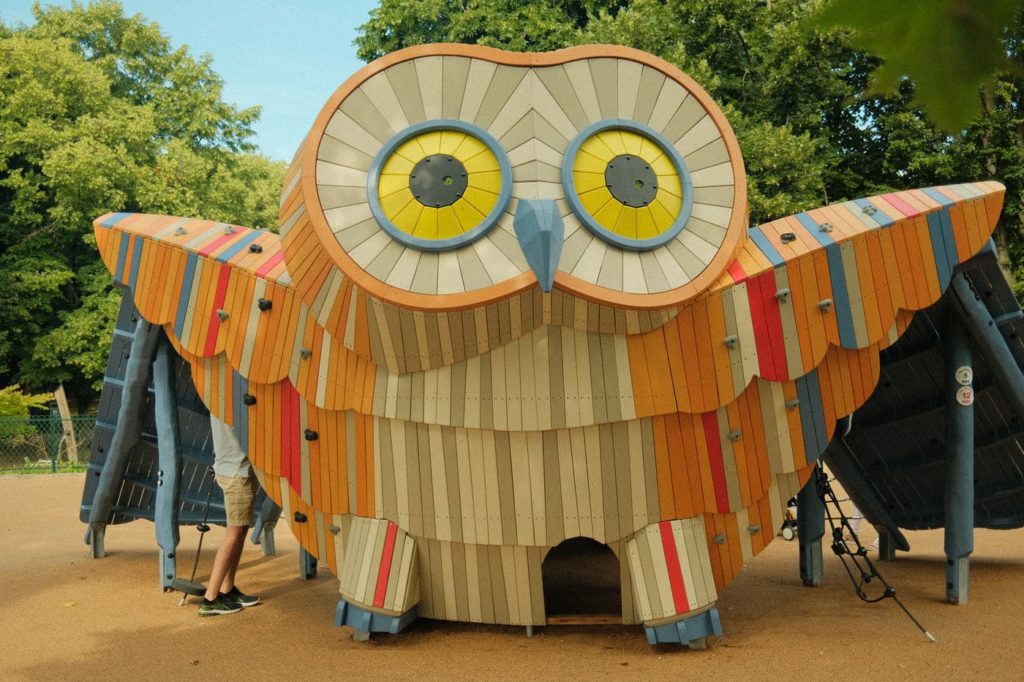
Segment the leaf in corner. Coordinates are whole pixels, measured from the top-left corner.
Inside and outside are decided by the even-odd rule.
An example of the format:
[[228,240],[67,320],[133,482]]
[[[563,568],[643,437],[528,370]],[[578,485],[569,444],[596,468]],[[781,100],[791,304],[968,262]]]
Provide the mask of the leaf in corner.
[[916,83],[915,100],[946,131],[955,131],[964,127],[979,111],[978,87],[991,81],[996,72],[1011,68],[1002,39],[1006,27],[1013,21],[1020,6],[1019,0],[986,0],[982,2],[967,0],[833,0],[812,20],[817,27],[846,26],[856,31],[852,41],[857,47],[880,56],[885,62],[876,72],[876,89],[894,88],[902,77],[909,77]]

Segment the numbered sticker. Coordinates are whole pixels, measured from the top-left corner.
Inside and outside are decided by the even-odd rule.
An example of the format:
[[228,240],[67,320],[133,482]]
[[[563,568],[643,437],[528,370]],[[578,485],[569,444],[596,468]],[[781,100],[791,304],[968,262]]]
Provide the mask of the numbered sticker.
[[973,371],[971,367],[967,366],[961,366],[955,370],[955,378],[958,383],[963,386],[969,386],[973,381]]
[[974,392],[972,387],[964,386],[957,390],[956,394],[956,398],[959,404],[963,406],[969,406],[973,404],[974,400]]

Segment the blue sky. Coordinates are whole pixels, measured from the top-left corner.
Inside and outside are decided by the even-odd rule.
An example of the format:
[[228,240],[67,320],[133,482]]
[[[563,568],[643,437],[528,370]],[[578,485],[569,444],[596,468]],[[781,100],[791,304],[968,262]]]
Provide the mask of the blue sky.
[[[237,106],[262,105],[262,114],[255,130],[260,152],[274,159],[289,161],[327,98],[344,80],[362,66],[353,44],[357,27],[366,21],[369,11],[378,4],[376,0],[121,0],[127,15],[139,13],[158,24],[175,46],[187,44],[193,55],[211,54],[214,69],[225,81],[224,99]],[[31,0],[0,0],[0,20],[9,25],[32,24]],[[55,0],[43,3],[70,6],[70,0]]]

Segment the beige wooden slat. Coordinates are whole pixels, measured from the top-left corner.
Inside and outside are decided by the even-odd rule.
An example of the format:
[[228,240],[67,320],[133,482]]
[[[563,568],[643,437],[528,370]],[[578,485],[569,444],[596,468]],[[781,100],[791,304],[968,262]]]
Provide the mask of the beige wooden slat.
[[[501,139],[518,123],[524,120],[531,111],[533,84],[534,76],[527,74],[518,84],[516,88],[501,105],[493,119],[487,128],[488,132],[496,138]],[[532,125],[532,118],[528,117],[523,125]]]
[[721,137],[721,133],[713,119],[709,116],[705,116],[694,125],[680,138],[674,142],[674,146],[681,156],[685,157],[695,151]]
[[512,547],[515,564],[515,572],[519,602],[519,611],[522,624],[533,623],[530,576],[526,547]]
[[423,103],[425,120],[430,120],[442,118],[442,93],[443,81],[441,56],[429,56],[416,59],[415,64],[420,97]]
[[491,78],[485,95],[478,109],[473,122],[482,128],[489,129],[496,116],[502,110],[527,74],[527,69],[520,67],[514,67],[498,65]]
[[684,99],[660,132],[669,140],[674,142],[680,139],[700,121],[708,115],[703,107],[696,98],[691,96]]
[[437,293],[438,271],[440,258],[440,254],[423,252],[421,255],[416,267],[416,271],[411,284],[411,290],[418,293],[425,293],[432,294]]
[[466,79],[467,82],[462,103],[457,118],[466,121],[474,121],[476,118],[497,66],[492,62],[480,59],[472,59]]
[[366,94],[361,88],[357,88],[342,101],[339,111],[346,115],[382,145],[388,141],[396,132],[368,98]]
[[396,241],[392,241],[369,263],[365,267],[366,272],[381,281],[388,281],[391,275],[395,270],[401,257],[408,252],[415,251]]
[[452,545],[448,542],[438,542],[440,556],[441,574],[445,607],[444,612],[449,619],[456,620],[459,618],[455,588],[455,580],[452,551]]
[[728,497],[731,510],[741,507],[741,499],[740,486],[736,461],[737,457],[733,441],[726,437],[735,427],[730,423],[727,408],[720,408],[716,412],[722,457]]
[[617,114],[619,118],[628,119],[635,119],[634,112],[637,104],[639,88],[644,67],[639,62],[620,58],[617,62]]
[[438,254],[437,265],[437,273],[436,292],[439,294],[458,293],[466,290],[463,283],[462,274],[457,253],[450,251],[446,251]]
[[317,190],[318,195],[322,208],[326,210],[366,203],[367,199],[367,194],[365,186],[330,186],[319,184]]
[[706,168],[729,162],[728,152],[723,138],[718,138],[706,145],[692,152],[684,158],[684,163],[691,174]]
[[341,110],[337,110],[333,115],[325,129],[325,134],[347,145],[368,156],[372,159],[384,144],[375,138]]
[[535,73],[578,131],[588,126],[589,121],[574,91],[564,65],[555,66],[536,69]]
[[502,512],[499,488],[499,478],[497,470],[497,455],[494,431],[482,435],[485,491],[487,528],[487,536],[489,544],[498,544],[504,541],[502,525]]
[[605,248],[603,257],[596,284],[617,291],[623,290],[623,251],[618,248]]
[[572,275],[589,282],[596,283],[601,272],[604,259],[606,254],[609,250],[607,246],[601,239],[593,238],[584,251],[571,273]]
[[330,135],[324,135],[320,141],[317,158],[321,161],[357,171],[368,171],[372,162],[372,156],[365,151],[359,149]]
[[441,427],[434,425],[427,426],[429,453],[422,453],[430,458],[430,486],[423,492],[432,496],[434,506],[435,528],[434,538],[443,541],[449,541],[453,540],[452,523],[452,511],[449,501],[449,492],[445,469],[445,456],[441,433]]
[[[547,327],[541,327],[524,340],[520,352],[520,358],[523,363],[523,376],[524,394],[529,395],[530,381],[527,371],[531,362],[533,369],[533,395],[539,396],[533,409],[528,400],[524,406],[524,428],[551,429],[552,425],[551,385],[550,366],[546,359],[551,357],[549,332]],[[529,343],[531,348],[524,347]]]
[[649,117],[648,124],[652,129],[663,133],[675,116],[683,102],[689,97],[688,92],[674,80],[666,78],[662,82],[661,88]]
[[404,130],[410,123],[400,102],[385,72],[380,73],[364,81],[358,90],[362,92],[381,118],[385,121],[392,131],[398,132]]
[[547,536],[545,482],[544,454],[543,435],[539,432],[528,432],[526,436],[526,449],[522,455],[526,460],[531,504],[528,518],[532,520],[534,542],[530,545],[546,545],[550,544]]
[[585,61],[580,60],[571,62],[563,65],[574,92],[588,123],[592,123],[605,118],[602,114],[589,64],[589,60]]
[[490,277],[475,249],[471,246],[466,246],[455,251],[463,281],[464,291],[470,291],[486,287],[494,283]]
[[513,216],[506,212],[501,215],[496,226],[489,231],[485,238],[489,240],[516,268],[518,272],[524,272],[529,268],[512,226]]
[[593,360],[590,356],[588,335],[583,332],[566,330],[570,335],[575,346],[573,355],[575,360],[575,393],[570,394],[576,396],[575,400],[578,406],[578,425],[592,425],[595,420],[593,394],[590,369]]
[[468,621],[478,623],[483,621],[481,578],[479,564],[477,547],[473,544],[464,545],[466,578],[465,583],[467,592],[468,608]]
[[504,579],[502,585],[506,600],[508,611],[509,624],[524,624],[520,608],[521,603],[518,593],[518,584],[515,561],[515,547],[503,545],[499,548],[502,572]]
[[618,60],[611,58],[595,58],[588,61],[601,115],[603,119],[616,118],[618,113]]
[[[641,262],[639,252],[633,251],[622,251],[622,290],[631,293],[644,294],[648,293],[646,274]],[[657,261],[653,260],[652,265],[657,265]]]
[[[667,251],[661,248],[655,251],[663,253],[662,257],[651,251],[639,252],[640,267],[643,274],[645,287],[647,292],[656,293],[676,288],[686,282],[678,265]],[[671,281],[662,266],[663,260],[668,264],[673,276]]]
[[685,228],[675,240],[681,243],[705,266],[712,261],[718,251],[717,246],[706,241],[693,231]]
[[753,557],[751,538],[751,534],[749,530],[750,522],[748,508],[745,507],[738,510],[736,514],[737,524],[742,557],[744,565],[750,561]]
[[585,427],[584,433],[586,472],[587,479],[585,483],[589,493],[591,516],[593,527],[594,538],[600,542],[605,542],[610,539],[607,531],[606,503],[603,485],[603,479],[605,475],[602,465],[602,451],[598,427]]
[[[401,252],[394,266],[384,280],[388,284],[400,289],[410,289],[422,253],[420,250],[411,248],[404,248]],[[421,356],[421,366],[426,366],[426,364]]]
[[471,62],[469,58],[450,55],[445,55],[442,59],[442,117],[450,119],[457,119],[461,110]]
[[727,162],[704,168],[691,173],[691,182],[695,188],[732,185],[734,181],[731,164]]
[[710,205],[732,207],[735,192],[733,186],[730,184],[725,186],[703,187],[695,187],[693,191],[694,202]]
[[632,380],[629,363],[629,357],[625,337],[620,335],[613,336],[615,365],[619,392],[619,406],[621,419],[626,420],[636,418],[635,402],[632,390]]
[[524,272],[500,250],[493,240],[488,235],[473,242],[472,247],[477,257],[482,264],[488,278],[492,283],[502,283]]
[[422,100],[420,96],[415,63],[411,61],[408,61],[393,65],[383,72],[386,76],[393,91],[402,95],[398,100],[406,119],[410,125],[423,121],[425,117]]
[[[628,446],[626,453],[616,453],[627,465],[630,506],[627,517],[623,519],[629,526],[623,527],[624,534],[633,532],[658,519],[648,519],[646,501],[649,494],[646,485],[644,462],[645,457],[654,458],[654,452],[645,452],[641,431],[640,421],[634,420],[626,423]],[[628,484],[624,479],[620,484],[624,487]]]
[[[562,107],[557,98],[550,92],[541,79],[537,76],[535,71],[531,73],[532,104],[534,112],[555,130],[566,141],[573,139],[580,130]],[[564,146],[559,148],[565,150]]]
[[633,591],[633,601],[636,606],[642,621],[650,621],[655,617],[651,607],[648,588],[640,555],[639,539],[640,534],[626,543],[626,550],[630,571],[630,575]]
[[661,93],[666,77],[659,71],[649,66],[645,65],[642,70],[636,95],[636,103],[631,117],[636,121],[644,124],[648,123]]

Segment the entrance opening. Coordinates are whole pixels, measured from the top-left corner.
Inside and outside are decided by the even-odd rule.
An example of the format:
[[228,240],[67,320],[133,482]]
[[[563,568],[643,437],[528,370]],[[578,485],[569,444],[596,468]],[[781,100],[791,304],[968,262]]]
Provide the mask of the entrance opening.
[[621,623],[622,614],[619,560],[609,547],[590,538],[576,537],[564,541],[549,552],[542,565],[542,571],[545,608],[548,622],[573,623]]

